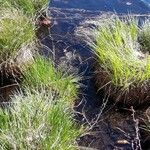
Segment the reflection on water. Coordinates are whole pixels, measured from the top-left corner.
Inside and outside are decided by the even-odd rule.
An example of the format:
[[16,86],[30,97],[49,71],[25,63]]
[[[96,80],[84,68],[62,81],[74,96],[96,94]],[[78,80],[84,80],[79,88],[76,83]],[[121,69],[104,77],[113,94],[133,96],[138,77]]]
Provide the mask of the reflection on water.
[[141,0],[149,7],[150,7],[150,0]]
[[150,0],[141,0],[144,2],[148,4],[150,4]]
[[86,10],[101,11],[114,11],[118,13],[150,13],[150,9],[149,4],[150,6],[150,0],[51,0],[51,4],[49,4],[53,7],[64,8],[69,8],[82,9]]

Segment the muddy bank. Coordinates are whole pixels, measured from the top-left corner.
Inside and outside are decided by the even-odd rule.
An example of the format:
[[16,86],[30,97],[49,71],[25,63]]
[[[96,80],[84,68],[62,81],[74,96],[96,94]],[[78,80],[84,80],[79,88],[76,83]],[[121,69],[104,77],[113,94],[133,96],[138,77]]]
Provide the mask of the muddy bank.
[[99,150],[109,150],[123,149],[127,150],[133,149],[133,150],[137,148],[140,149],[140,142],[138,138],[139,134],[135,131],[139,128],[136,129],[136,121],[138,120],[134,120],[133,115],[132,117],[132,112],[128,111],[129,112],[123,112],[121,113],[118,109],[114,107],[106,114],[102,114],[102,115],[95,125],[85,136],[80,138],[79,145],[85,146],[98,149]]

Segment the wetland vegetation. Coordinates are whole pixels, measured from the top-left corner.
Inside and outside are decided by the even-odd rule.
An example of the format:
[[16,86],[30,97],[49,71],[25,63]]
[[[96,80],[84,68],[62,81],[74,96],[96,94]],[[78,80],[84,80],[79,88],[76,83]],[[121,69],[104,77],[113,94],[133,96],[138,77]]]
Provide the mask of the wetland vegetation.
[[[39,149],[43,150],[56,149],[70,150],[76,149],[76,144],[75,140],[81,133],[81,128],[77,126],[73,118],[73,104],[76,97],[77,99],[78,81],[73,75],[64,74],[59,70],[54,68],[54,64],[50,58],[45,58],[39,55],[36,47],[36,41],[38,41],[35,35],[36,29],[34,25],[35,17],[39,11],[47,5],[47,1],[27,1],[23,0],[13,1],[9,0],[2,3],[0,7],[1,14],[0,19],[0,56],[1,64],[5,64],[4,66],[9,63],[9,68],[10,72],[6,74],[2,74],[9,69],[1,66],[1,83],[3,80],[3,76],[8,76],[8,81],[10,74],[14,77],[14,81],[17,77],[13,70],[17,67],[20,73],[20,82],[14,82],[19,86],[10,94],[9,92],[9,101],[5,102],[5,97],[1,97],[0,120],[0,150],[15,149]],[[15,59],[20,49],[24,49],[27,51],[26,45],[30,45],[33,41],[35,44],[29,48],[32,52],[32,60],[28,63],[23,64],[25,65],[16,64]],[[23,58],[18,59],[28,59],[28,55]],[[5,89],[9,88],[9,82]]]
[[[101,103],[102,108],[97,116],[98,119],[91,119],[94,123],[88,122],[85,113],[81,114],[85,117],[81,122],[85,124],[77,123],[75,115],[81,112],[75,112],[75,102],[79,99],[81,82],[81,77],[61,70],[52,59],[41,55],[39,52],[44,47],[36,35],[39,27],[38,20],[41,16],[46,17],[47,13],[45,9],[49,0],[5,0],[0,3],[0,91],[0,149],[5,150],[34,150],[72,150],[86,148],[79,146],[77,140],[82,136],[95,133],[90,131],[100,122],[99,120],[109,100],[111,106],[119,102],[119,106],[127,106],[127,109],[131,109],[135,128],[137,147],[141,150],[140,147],[139,129],[143,130],[150,136],[150,122],[148,109],[150,102],[150,93],[149,95],[150,86],[150,20],[146,19],[139,24],[139,19],[131,16],[121,17],[115,15],[111,17],[100,19],[96,22],[96,27],[88,32],[91,32],[90,41],[92,41],[89,46],[96,57],[94,60],[94,83],[98,92],[102,90],[103,94],[99,96],[107,95]],[[137,107],[137,111],[146,111],[144,118],[144,124],[140,128],[134,115],[134,107]],[[127,140],[122,139],[117,143],[122,142],[130,143]],[[139,107],[145,106],[144,110]],[[68,57],[70,56],[68,52]]]

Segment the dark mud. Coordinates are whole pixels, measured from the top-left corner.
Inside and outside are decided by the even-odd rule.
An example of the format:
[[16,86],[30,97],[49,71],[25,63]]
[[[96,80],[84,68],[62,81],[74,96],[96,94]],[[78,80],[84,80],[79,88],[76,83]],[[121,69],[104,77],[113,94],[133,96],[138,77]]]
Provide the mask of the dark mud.
[[19,88],[19,84],[18,84],[21,80],[21,74],[20,70],[16,65],[9,63],[8,64],[4,62],[5,63],[1,63],[0,68],[0,106],[2,106],[8,103],[6,102],[9,102],[10,98],[10,96],[14,94],[15,91]]
[[137,15],[148,15],[150,12],[150,8],[146,4],[139,0],[108,0],[110,1],[102,0],[51,0],[49,7],[48,14],[51,19],[51,24],[49,27],[42,25],[39,29],[38,36],[42,43],[43,43],[44,47],[41,53],[47,57],[52,57],[56,64],[56,66],[61,67],[65,72],[72,73],[77,76],[81,76],[82,78],[79,99],[75,106],[75,109],[77,113],[76,118],[81,124],[84,123],[90,128],[85,135],[76,140],[81,148],[85,150],[89,148],[97,150],[140,150],[142,144],[144,150],[150,149],[149,141],[144,142],[145,137],[146,137],[143,131],[141,135],[139,132],[139,120],[142,120],[145,109],[142,112],[136,111],[136,113],[132,110],[123,106],[116,106],[109,103],[104,95],[103,91],[98,93],[94,85],[94,81],[93,77],[94,73],[93,67],[94,59],[94,55],[88,46],[82,39],[75,34],[77,27],[81,26],[84,21],[92,18],[96,18],[101,15],[106,14],[118,13],[119,14],[129,13],[133,13]]

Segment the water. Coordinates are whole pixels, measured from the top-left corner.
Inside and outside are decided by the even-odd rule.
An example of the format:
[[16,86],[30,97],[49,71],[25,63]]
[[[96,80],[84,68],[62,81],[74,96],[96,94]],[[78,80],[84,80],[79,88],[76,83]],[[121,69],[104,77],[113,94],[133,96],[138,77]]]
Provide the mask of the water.
[[[43,37],[42,35],[42,41],[46,48],[44,53],[47,55],[52,55],[58,65],[70,72],[82,77],[81,88],[79,98],[84,102],[76,109],[81,112],[85,110],[89,112],[89,116],[93,115],[93,118],[99,112],[100,108],[103,98],[103,94],[98,94],[95,88],[93,78],[93,68],[94,56],[89,46],[76,35],[76,29],[83,24],[85,20],[89,19],[93,19],[105,13],[118,13],[119,15],[131,13],[145,15],[150,15],[150,0],[103,0],[51,0],[49,6],[49,15],[52,19],[52,25],[47,32],[47,36]],[[90,147],[101,149],[99,145],[104,145],[104,149],[114,149],[114,144],[120,135],[124,139],[126,139],[123,134],[113,127],[118,126],[120,123],[120,128],[128,134],[134,133],[133,134],[132,140],[135,137],[133,128],[132,123],[130,123],[126,116],[119,114],[114,110],[114,112],[110,112],[106,118],[109,119],[101,125],[101,122],[97,128],[94,132],[101,133],[100,136],[94,135],[81,140],[81,145],[86,146],[90,143]],[[130,144],[125,147],[125,145],[123,149],[132,149]],[[91,143],[92,138],[96,139]],[[120,120],[120,122],[117,121]]]
[[150,0],[141,0],[149,7],[150,7]]
[[96,11],[114,11],[118,13],[149,13],[150,11],[149,7],[150,1],[150,0],[52,0],[50,4],[52,6],[50,7],[65,8],[69,8],[80,9]]
[[[49,13],[53,20],[53,24],[50,30],[50,36],[43,41],[49,48],[50,46],[51,51],[55,51],[55,57],[59,65],[64,64],[65,68],[67,65],[72,72],[76,71],[78,75],[82,75],[85,79],[91,78],[93,74],[91,65],[93,64],[92,60],[93,54],[88,46],[75,35],[75,30],[84,20],[94,18],[104,13],[108,12],[122,14],[120,13],[148,14],[150,13],[150,9],[147,4],[148,2],[144,2],[140,0],[51,0],[49,6]],[[92,79],[84,80],[85,88],[83,90],[87,104],[90,107],[94,105],[97,105],[97,101],[101,99],[96,93],[93,83]]]

